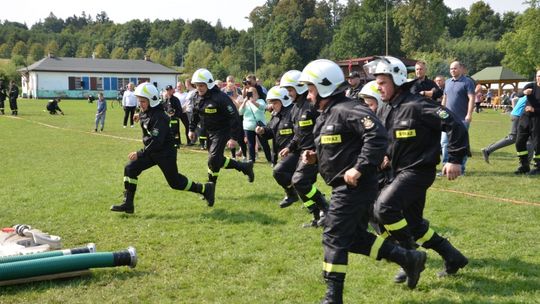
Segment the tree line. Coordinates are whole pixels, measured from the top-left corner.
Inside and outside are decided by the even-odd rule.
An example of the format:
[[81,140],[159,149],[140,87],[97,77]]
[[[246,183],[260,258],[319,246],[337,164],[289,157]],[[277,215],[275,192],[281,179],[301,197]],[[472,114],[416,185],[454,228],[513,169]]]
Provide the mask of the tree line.
[[385,54],[425,60],[429,64],[430,76],[438,74],[448,75],[448,63],[457,58],[467,65],[470,75],[487,66],[504,65],[530,78],[538,67],[540,55],[540,36],[537,23],[540,18],[540,0],[530,0],[522,3],[528,8],[522,13],[510,12],[496,14],[487,2],[477,1],[468,8],[449,9],[442,0],[349,0],[345,5],[336,0],[267,0],[265,4],[254,9],[248,17],[253,26],[246,31],[224,27],[218,19],[215,26],[199,18],[189,22],[180,19],[170,20],[134,20],[121,24],[113,23],[104,10],[93,17],[82,12],[81,16],[74,15],[63,20],[52,13],[29,28],[26,24],[8,21],[0,22],[0,58],[12,59],[9,64],[0,69],[0,77],[17,79],[17,68],[27,66],[51,53],[61,57],[87,57],[119,59],[141,59],[147,56],[153,61],[175,68],[188,74],[200,67],[207,67],[220,80],[230,74],[242,76],[256,69],[257,76],[271,83],[285,71],[291,69],[300,69],[310,61],[320,57],[337,60]]

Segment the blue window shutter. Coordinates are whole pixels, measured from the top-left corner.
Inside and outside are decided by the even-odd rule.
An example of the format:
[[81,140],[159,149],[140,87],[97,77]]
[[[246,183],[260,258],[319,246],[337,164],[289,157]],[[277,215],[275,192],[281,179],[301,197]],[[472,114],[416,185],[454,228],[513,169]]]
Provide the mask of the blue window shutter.
[[111,89],[114,90],[118,90],[118,84],[117,80],[118,80],[116,77],[112,77],[111,80]]
[[82,78],[84,82],[84,86],[83,89],[85,90],[89,90],[90,86],[90,77],[86,76],[83,76]]
[[105,91],[111,90],[110,89],[110,78],[108,77],[104,77],[103,80],[103,87]]

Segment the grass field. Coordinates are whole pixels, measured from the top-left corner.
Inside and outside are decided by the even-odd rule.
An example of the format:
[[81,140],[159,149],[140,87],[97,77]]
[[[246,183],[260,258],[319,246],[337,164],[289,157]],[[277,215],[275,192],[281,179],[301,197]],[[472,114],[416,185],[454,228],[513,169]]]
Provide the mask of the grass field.
[[[255,164],[256,179],[252,185],[239,172],[228,170],[222,171],[217,187],[216,205],[211,209],[195,194],[170,190],[158,167],[145,171],[139,179],[135,214],[129,216],[110,212],[109,205],[121,202],[123,170],[128,153],[141,147],[141,129],[121,128],[123,111],[117,106],[108,111],[104,133],[93,133],[93,122],[96,105],[80,101],[63,101],[60,105],[66,116],[52,116],[43,111],[46,100],[22,100],[19,104],[19,117],[0,116],[0,224],[4,227],[23,223],[62,237],[65,249],[94,241],[99,251],[117,251],[132,245],[138,250],[139,263],[135,269],[121,268],[93,269],[92,275],[68,280],[40,282],[0,288],[0,303],[318,303],[325,290],[321,277],[322,252],[320,230],[299,228],[309,217],[298,203],[284,210],[276,205],[284,194],[273,180],[270,167],[261,161]],[[506,135],[510,122],[510,118],[490,109],[474,116],[470,132],[473,156],[468,163],[467,175],[453,182],[438,179],[429,191],[425,214],[437,231],[449,239],[469,257],[470,264],[455,277],[439,279],[435,276],[442,264],[440,257],[432,251],[428,252],[427,267],[415,291],[391,282],[397,266],[385,262],[376,262],[366,257],[352,254],[345,289],[345,303],[540,303],[540,248],[538,240],[540,229],[540,179],[512,175],[517,163],[513,146],[491,155],[491,165],[484,163],[479,148]],[[206,152],[181,148],[178,163],[181,172],[195,180],[206,181]],[[318,184],[329,196],[329,189],[319,180]]]

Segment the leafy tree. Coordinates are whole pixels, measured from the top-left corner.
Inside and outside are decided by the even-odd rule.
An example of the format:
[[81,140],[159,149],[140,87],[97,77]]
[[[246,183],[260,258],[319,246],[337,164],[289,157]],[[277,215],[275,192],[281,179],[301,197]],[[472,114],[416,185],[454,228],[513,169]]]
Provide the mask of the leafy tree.
[[26,43],[22,41],[18,41],[14,46],[12,49],[11,56],[12,57],[18,55],[25,57],[27,56],[27,48]]
[[495,14],[490,5],[482,1],[479,1],[472,4],[467,19],[467,23],[464,35],[470,38],[490,39],[497,40],[500,38],[499,33],[500,22],[500,18],[499,14]]
[[187,53],[185,57],[185,61],[184,63],[185,69],[188,73],[192,73],[200,68],[208,68],[212,66],[215,54],[214,53],[211,45],[207,42],[198,39],[198,40],[193,41],[189,44]]
[[293,69],[300,69],[302,66],[302,59],[298,54],[295,49],[291,48],[287,48],[283,54],[281,56],[279,61],[281,69],[276,71],[275,72],[275,73],[271,75],[273,79],[278,77],[285,71]]
[[41,59],[44,55],[44,48],[42,44],[40,43],[33,43],[30,48],[29,51],[28,56],[28,60],[29,62],[33,62]]
[[446,21],[446,26],[451,38],[457,38],[462,37],[464,32],[467,25],[468,11],[464,8],[458,8],[454,10],[451,10]]
[[[350,1],[346,9],[347,13],[340,23],[339,28],[334,35],[332,44],[327,53],[336,59],[342,59],[367,56],[378,54],[385,54],[386,50],[385,39],[386,35],[385,18],[385,2],[376,0],[364,0],[359,8],[354,1]],[[400,44],[400,30],[394,25],[393,16],[393,3],[388,2],[388,53],[397,56],[401,55]]]
[[77,58],[89,58],[92,56],[93,50],[92,46],[88,43],[83,43],[78,47],[76,55]]
[[126,55],[125,50],[121,47],[115,47],[111,52],[110,58],[113,59],[125,59]]
[[198,19],[194,19],[191,24],[186,24],[186,25],[182,34],[182,40],[187,41],[192,41],[199,40],[207,42],[211,45],[214,45],[217,41],[217,36],[215,31],[211,24],[204,20]]
[[61,18],[57,18],[53,13],[54,12],[50,12],[49,16],[44,19],[43,25],[43,29],[47,32],[60,33],[62,30],[64,26],[64,22]]
[[142,60],[144,57],[145,53],[143,49],[141,48],[133,48],[128,50],[128,59]]
[[428,51],[432,49],[438,38],[443,31],[444,27],[444,19],[448,9],[444,4],[442,0],[406,0],[397,6],[394,15],[395,22],[399,25],[401,32],[401,48],[408,54],[418,50],[424,51]]
[[105,45],[101,43],[95,46],[93,54],[94,54],[96,58],[109,58],[110,56],[109,52]]
[[540,20],[540,8],[528,8],[521,16],[516,19],[515,28],[512,32],[506,33],[498,44],[498,48],[505,54],[502,63],[516,72],[526,75],[531,75],[535,73],[535,69],[538,68],[540,55],[540,41],[538,38],[538,20]]
[[77,52],[77,43],[71,40],[68,40],[63,44],[61,49],[59,50],[57,55],[59,56],[68,57],[75,57]]
[[45,51],[47,54],[51,54],[58,55],[59,46],[55,40],[51,40],[51,41],[47,43],[45,50]]
[[103,24],[107,23],[111,23],[112,22],[109,18],[106,12],[104,11],[99,12],[101,13],[96,14],[96,23]]
[[150,37],[151,27],[148,18],[141,22],[141,21],[136,19],[128,22],[123,25],[118,32],[115,39],[116,45],[125,49],[138,48],[142,48],[146,47],[148,38]]
[[0,57],[3,58],[10,58],[12,46],[8,43],[4,43],[0,45]]

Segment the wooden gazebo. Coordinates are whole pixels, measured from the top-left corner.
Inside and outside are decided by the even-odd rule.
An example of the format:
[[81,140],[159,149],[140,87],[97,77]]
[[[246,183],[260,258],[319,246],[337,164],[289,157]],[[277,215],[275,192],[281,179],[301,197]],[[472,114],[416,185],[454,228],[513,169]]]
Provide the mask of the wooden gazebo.
[[487,67],[473,75],[471,77],[480,84],[489,90],[494,83],[498,84],[498,96],[502,96],[502,89],[506,84],[513,86],[516,90],[518,87],[518,83],[521,81],[526,81],[527,78],[514,72],[508,68],[501,66],[497,66],[493,67]]

